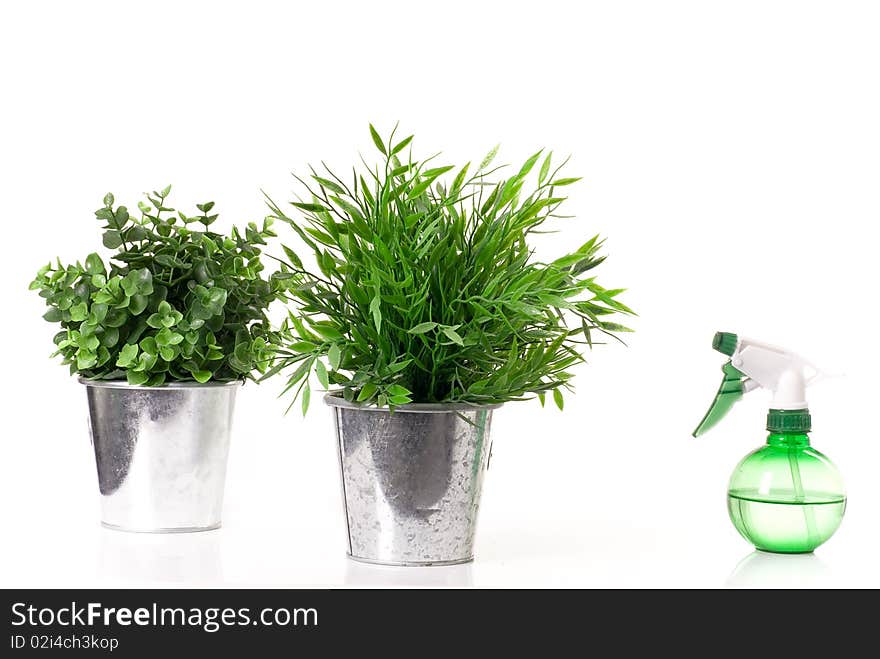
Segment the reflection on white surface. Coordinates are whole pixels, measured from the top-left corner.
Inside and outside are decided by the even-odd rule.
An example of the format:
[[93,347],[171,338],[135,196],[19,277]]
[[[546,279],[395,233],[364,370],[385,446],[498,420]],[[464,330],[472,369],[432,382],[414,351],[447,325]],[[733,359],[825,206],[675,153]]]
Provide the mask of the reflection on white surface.
[[814,554],[777,554],[759,551],[754,551],[741,560],[728,578],[725,586],[732,588],[806,588],[827,587],[831,585],[831,571],[826,564]]
[[221,554],[221,542],[222,534],[219,530],[193,533],[172,533],[168,534],[132,533],[102,528],[100,546],[99,574],[101,578],[116,582],[155,583],[201,583],[222,581],[223,577]]
[[473,586],[472,563],[448,566],[410,567],[401,567],[373,565],[347,559],[344,582],[346,586],[363,587],[440,587],[461,588]]

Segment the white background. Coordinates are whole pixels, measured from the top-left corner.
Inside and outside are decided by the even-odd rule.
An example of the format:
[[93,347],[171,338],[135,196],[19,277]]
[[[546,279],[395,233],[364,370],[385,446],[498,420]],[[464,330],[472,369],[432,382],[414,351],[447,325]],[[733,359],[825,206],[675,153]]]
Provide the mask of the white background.
[[[880,424],[877,420],[877,273],[880,158],[880,9],[871,2],[380,2],[356,3],[36,2],[4,4],[0,18],[0,189],[2,193],[2,413],[0,586],[254,585],[265,586],[413,585],[536,586],[878,586]],[[84,392],[49,355],[54,327],[41,320],[42,300],[26,290],[36,268],[50,258],[81,259],[100,242],[93,212],[108,189],[132,207],[139,193],[173,181],[175,206],[213,199],[227,223],[262,218],[261,188],[280,200],[291,199],[291,172],[323,159],[344,170],[370,149],[368,120],[386,132],[398,119],[420,155],[442,150],[450,163],[477,160],[498,141],[504,161],[520,161],[542,145],[573,156],[570,172],[586,178],[571,189],[571,219],[540,247],[548,256],[601,231],[610,254],[599,275],[607,287],[629,287],[625,300],[640,313],[629,347],[599,346],[579,373],[564,414],[532,403],[509,404],[496,415],[494,459],[485,485],[475,564],[457,568],[389,569],[364,567],[347,561],[331,417],[319,404],[304,421],[275,398],[281,383],[245,386],[239,396],[222,531],[184,536],[129,535],[100,529],[94,461],[87,436]],[[811,391],[815,445],[839,464],[849,488],[849,508],[840,532],[810,557],[754,555],[726,518],[726,480],[740,457],[763,442],[767,393],[754,392],[711,434],[696,441],[689,436],[717,390],[723,358],[709,347],[720,328],[784,344],[845,375]]]

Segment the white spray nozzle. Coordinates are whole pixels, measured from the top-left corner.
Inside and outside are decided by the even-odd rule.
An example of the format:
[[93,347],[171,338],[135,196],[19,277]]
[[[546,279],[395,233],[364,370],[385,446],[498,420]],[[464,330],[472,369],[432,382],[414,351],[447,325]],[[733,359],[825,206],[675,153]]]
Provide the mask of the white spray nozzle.
[[783,410],[803,409],[807,407],[806,394],[806,387],[814,382],[820,374],[819,370],[804,358],[793,352],[783,348],[744,337],[737,337],[735,350],[730,354],[731,364],[748,378],[744,383],[744,392],[760,387],[773,392],[772,408]]

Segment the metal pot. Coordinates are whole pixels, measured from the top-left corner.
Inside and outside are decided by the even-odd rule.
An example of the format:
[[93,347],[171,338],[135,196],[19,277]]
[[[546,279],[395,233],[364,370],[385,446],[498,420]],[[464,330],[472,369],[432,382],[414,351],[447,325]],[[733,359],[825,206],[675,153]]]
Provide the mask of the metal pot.
[[491,453],[490,430],[492,410],[500,405],[480,406],[433,404],[411,404],[398,407],[392,414],[387,409],[350,403],[335,395],[326,395],[324,401],[334,409],[348,537],[348,554],[354,560],[391,565],[446,565],[471,561],[483,478]]
[[134,386],[122,381],[93,381],[80,378],[87,390],[90,434],[95,453],[101,499],[101,519],[104,526],[119,530],[163,533],[211,530],[220,526],[231,425],[235,395],[242,382],[216,383],[173,383],[157,387]]

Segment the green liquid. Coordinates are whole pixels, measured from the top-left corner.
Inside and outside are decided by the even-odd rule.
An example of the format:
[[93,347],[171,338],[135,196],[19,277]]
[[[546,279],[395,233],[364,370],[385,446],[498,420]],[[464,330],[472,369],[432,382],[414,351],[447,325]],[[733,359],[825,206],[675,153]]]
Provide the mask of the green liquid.
[[800,553],[811,552],[831,537],[840,525],[846,506],[846,498],[839,495],[816,494],[808,492],[798,501],[793,492],[790,497],[776,491],[777,500],[770,500],[753,490],[736,490],[728,493],[728,508],[731,519],[742,536],[757,548],[766,551],[782,553]]

